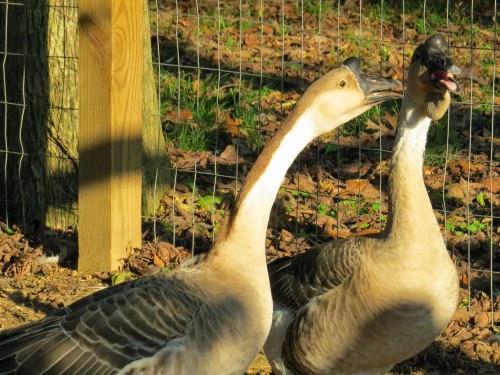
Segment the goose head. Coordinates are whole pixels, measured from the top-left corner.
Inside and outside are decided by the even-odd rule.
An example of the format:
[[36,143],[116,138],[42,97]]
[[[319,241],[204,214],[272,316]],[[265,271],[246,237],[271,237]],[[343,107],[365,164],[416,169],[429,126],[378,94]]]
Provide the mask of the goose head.
[[361,61],[357,58],[351,57],[344,61],[340,67],[329,72],[310,86],[298,104],[296,109],[298,113],[306,112],[310,113],[313,119],[316,136],[332,130],[366,111],[373,106],[389,99],[402,97],[401,90],[403,85],[398,81],[364,73],[361,68]]
[[440,35],[433,35],[427,39],[424,43],[417,47],[412,57],[408,73],[408,84],[407,95],[415,107],[421,110],[425,115],[433,120],[437,120],[441,118],[449,107],[450,101],[450,92],[456,93],[460,91],[460,87],[454,78],[453,74],[460,74],[461,70],[450,58],[446,41]]

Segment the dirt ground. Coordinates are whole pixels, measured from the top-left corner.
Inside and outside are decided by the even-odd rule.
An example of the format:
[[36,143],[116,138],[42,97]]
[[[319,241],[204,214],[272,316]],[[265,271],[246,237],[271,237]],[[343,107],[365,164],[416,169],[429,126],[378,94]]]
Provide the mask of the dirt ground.
[[[241,135],[235,135],[231,128],[239,121],[228,117],[222,124],[218,137],[219,151],[184,151],[171,144],[169,148],[177,183],[163,198],[155,223],[145,223],[143,227],[143,247],[132,251],[119,272],[96,274],[76,272],[77,232],[8,225],[0,219],[0,330],[15,327],[38,319],[86,295],[115,282],[176,266],[190,255],[207,251],[220,224],[231,208],[239,186],[258,154]],[[500,228],[498,224],[500,213],[500,141],[498,127],[500,116],[494,106],[472,106],[462,98],[454,98],[450,111],[450,123],[454,125],[447,137],[454,150],[444,156],[443,127],[436,125],[430,136],[424,172],[426,186],[451,257],[457,266],[461,288],[461,301],[450,324],[429,348],[395,367],[390,374],[433,374],[500,374]],[[277,1],[256,2],[265,7],[266,21],[258,28],[244,28],[235,21],[217,32],[209,28],[197,29],[191,2],[168,2],[161,2],[158,24],[178,26],[162,29],[152,40],[160,43],[160,60],[171,64],[172,47],[182,45],[179,64],[194,68],[199,52],[191,47],[202,42],[203,63],[213,68],[223,59],[225,70],[238,69],[247,72],[261,72],[269,77],[284,79],[286,85],[261,97],[258,104],[264,109],[259,118],[264,142],[269,139],[293,106],[300,94],[300,88],[347,56],[361,52],[364,61],[377,61],[376,70],[390,77],[403,79],[407,61],[403,59],[403,47],[412,49],[423,38],[416,30],[418,16],[411,14],[404,17],[406,44],[401,43],[401,24],[381,23],[366,16],[361,21],[355,9],[342,8],[338,16],[326,13],[322,20],[322,34],[318,35],[318,19],[311,11],[302,18],[297,7]],[[314,244],[335,238],[379,232],[383,227],[388,212],[386,190],[388,154],[377,149],[391,150],[396,130],[397,113],[389,111],[363,120],[362,131],[329,135],[308,147],[290,169],[279,193],[270,220],[266,244],[268,260],[308,250]],[[476,102],[489,102],[491,95],[481,87],[492,85],[492,68],[484,64],[467,65],[471,58],[459,52],[462,40],[468,41],[467,26],[452,23],[435,28],[440,32],[448,32],[454,42],[457,63],[467,68],[462,81],[465,94],[472,92]],[[376,41],[364,47],[354,39],[343,39],[338,55],[331,55],[332,45],[337,46],[337,29],[345,32],[350,28],[370,31],[363,38],[383,33],[389,48],[388,55],[381,59]],[[476,46],[488,40],[499,50],[499,37],[480,21],[474,42]],[[262,354],[257,356],[247,374],[270,374],[270,367]],[[286,12],[288,37],[277,43],[275,39],[281,36],[282,12]],[[243,10],[251,17],[262,13],[261,7],[245,4]],[[235,56],[231,40],[239,40],[240,31],[243,35],[241,53]],[[214,196],[214,190],[219,199],[216,211],[205,197]],[[491,50],[479,48],[475,58],[481,59]],[[280,55],[285,44],[288,50],[283,64]],[[204,13],[211,3],[207,0],[198,11]],[[198,171],[195,191],[193,187],[193,170]],[[303,70],[297,71],[296,62],[302,63]],[[176,22],[176,10],[182,14]],[[183,38],[178,44],[175,36]],[[216,165],[218,177],[213,176]],[[497,95],[495,105],[500,105]]]
[[[500,307],[498,298],[493,307],[493,315],[490,299],[484,292],[474,290],[470,302],[470,308],[466,304],[459,306],[450,324],[443,333],[429,348],[412,358],[396,366],[390,373],[396,375],[425,374],[498,374],[500,369],[500,337],[496,328],[500,323]],[[42,318],[56,309],[61,308],[82,297],[108,285],[110,281],[110,274],[93,274],[79,273],[69,267],[62,267],[38,257],[24,262],[25,266],[30,268],[30,272],[18,277],[0,277],[0,329],[12,328]],[[263,354],[259,353],[246,374],[271,374],[270,368]],[[464,302],[468,297],[468,291],[462,288],[461,293]]]

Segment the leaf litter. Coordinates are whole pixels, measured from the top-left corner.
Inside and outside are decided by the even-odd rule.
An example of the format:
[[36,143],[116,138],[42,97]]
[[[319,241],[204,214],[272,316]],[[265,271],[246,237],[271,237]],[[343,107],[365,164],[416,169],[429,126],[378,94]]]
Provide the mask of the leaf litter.
[[[245,176],[259,153],[246,142],[248,134],[240,131],[243,119],[223,109],[217,115],[221,122],[217,151],[183,151],[173,144],[169,146],[172,165],[177,170],[177,185],[162,200],[155,222],[143,224],[143,249],[131,249],[122,269],[111,273],[86,274],[75,271],[77,246],[76,234],[52,231],[47,235],[33,234],[32,228],[10,227],[0,222],[0,329],[14,327],[37,319],[107,285],[163,269],[175,268],[195,254],[205,254],[224,218],[228,215]],[[350,55],[362,56],[368,71],[403,81],[408,62],[408,54],[423,37],[415,28],[420,18],[412,14],[404,16],[406,44],[401,43],[401,22],[375,22],[369,17],[359,17],[357,5],[348,0],[338,16],[328,11],[322,16],[322,33],[318,35],[318,16],[306,10],[303,17],[295,4],[270,1],[255,5],[244,3],[242,12],[251,16],[240,23],[227,16],[226,25],[207,23],[215,17],[207,17],[198,28],[189,2],[178,2],[180,15],[177,30],[172,27],[160,28],[161,34],[152,38],[160,43],[160,61],[196,68],[197,53],[202,53],[203,62],[229,70],[260,73],[269,78],[272,90],[260,98],[259,131],[264,143],[271,138],[309,83]],[[493,374],[499,372],[500,359],[499,228],[498,223],[500,196],[499,140],[497,130],[492,132],[491,122],[500,118],[485,107],[473,106],[472,127],[469,131],[470,106],[459,101],[452,104],[451,121],[457,136],[452,145],[455,149],[446,158],[429,147],[423,172],[429,194],[450,253],[459,271],[461,302],[449,325],[430,347],[394,368],[390,374]],[[377,149],[391,150],[397,124],[397,109],[365,118],[350,132],[341,129],[315,142],[302,153],[285,178],[271,215],[266,241],[268,260],[306,251],[316,244],[336,238],[373,233],[383,230],[388,212],[386,191],[388,154]],[[452,56],[459,56],[457,63],[464,67],[463,92],[471,92],[477,102],[492,100],[480,87],[491,85],[494,67],[479,64],[470,67],[470,59],[452,50]],[[191,109],[172,106],[165,119],[176,126],[193,121],[195,115]],[[175,7],[167,2],[158,15],[160,25],[175,25]],[[258,355],[247,374],[270,374],[270,369],[263,355]],[[499,43],[493,32],[481,29],[474,36],[475,45]],[[465,27],[450,23],[447,30],[456,36],[455,45],[468,42]],[[212,1],[199,4],[201,14],[211,14]],[[350,29],[363,30],[350,37],[338,38],[337,29],[347,36]],[[381,54],[379,40],[372,35],[384,35],[385,55]],[[174,48],[178,36],[184,51],[178,55]],[[474,51],[474,58],[481,62],[486,52]],[[197,91],[203,83],[194,79],[192,91]],[[445,141],[436,147],[444,150]],[[216,166],[219,177],[213,177]],[[194,179],[194,171],[202,172]]]

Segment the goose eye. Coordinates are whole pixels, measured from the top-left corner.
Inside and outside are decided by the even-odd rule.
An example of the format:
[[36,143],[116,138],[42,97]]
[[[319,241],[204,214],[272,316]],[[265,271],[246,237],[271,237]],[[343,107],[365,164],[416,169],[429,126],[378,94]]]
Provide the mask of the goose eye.
[[415,52],[414,55],[415,58],[419,60],[420,60],[421,56],[419,52]]
[[341,80],[338,84],[339,87],[342,88],[346,87],[347,85],[347,81],[345,80]]

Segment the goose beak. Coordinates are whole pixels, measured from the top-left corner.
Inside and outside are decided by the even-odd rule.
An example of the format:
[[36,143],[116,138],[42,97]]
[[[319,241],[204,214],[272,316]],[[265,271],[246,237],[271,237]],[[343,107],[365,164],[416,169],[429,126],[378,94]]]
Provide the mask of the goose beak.
[[361,70],[361,63],[359,59],[354,57],[351,57],[344,61],[342,65],[350,70],[356,77],[359,87],[363,92],[365,96],[365,104],[370,105],[377,104],[390,99],[402,97],[402,83],[399,81],[372,75],[368,75]]
[[377,104],[390,99],[402,98],[402,83],[399,81],[377,76],[368,75],[361,72],[357,76],[359,84],[365,95],[365,100],[366,104]]

